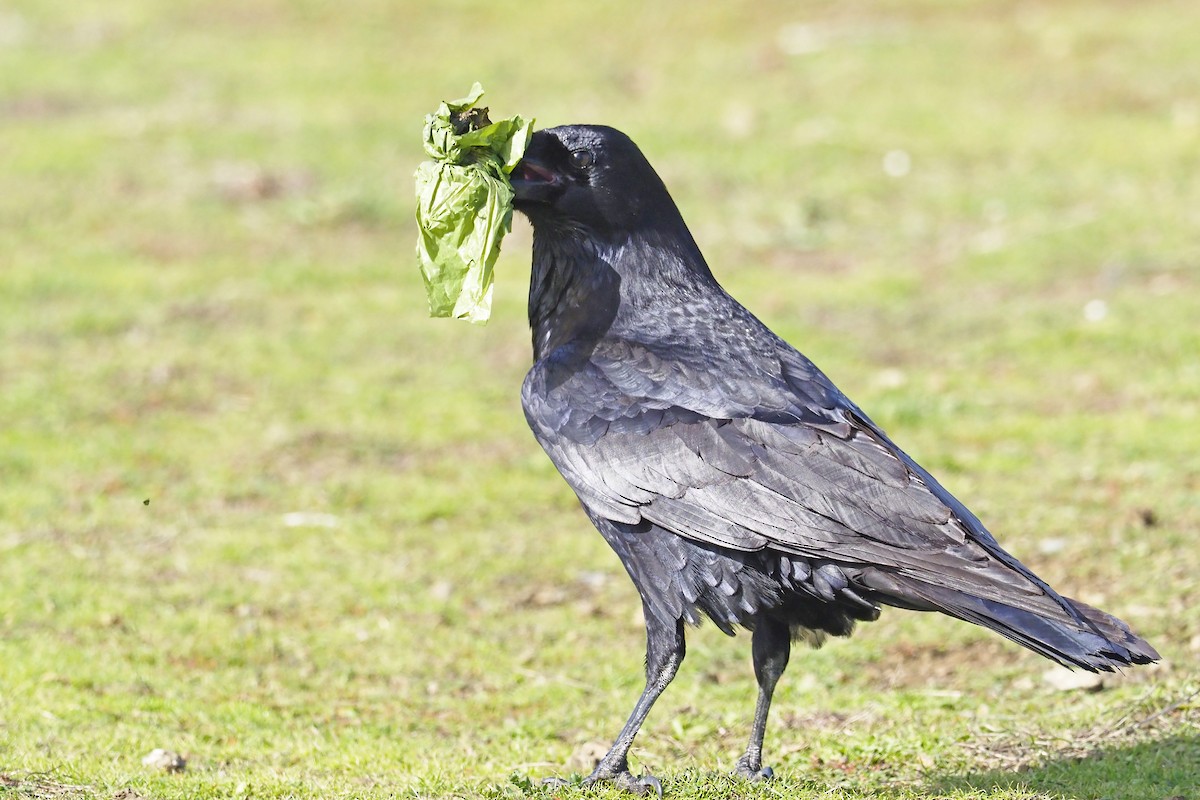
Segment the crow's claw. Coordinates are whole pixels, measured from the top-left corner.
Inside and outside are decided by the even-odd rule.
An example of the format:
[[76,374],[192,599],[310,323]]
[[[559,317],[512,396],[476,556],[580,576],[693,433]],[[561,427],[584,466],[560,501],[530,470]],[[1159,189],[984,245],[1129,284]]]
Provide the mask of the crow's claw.
[[609,773],[597,771],[581,781],[576,777],[573,781],[556,776],[543,778],[540,785],[552,788],[559,788],[587,786],[602,783],[609,783],[615,787],[639,796],[648,796],[652,791],[659,800],[663,799],[663,789],[660,780],[653,775],[645,774],[636,777],[627,770]]
[[612,774],[594,773],[584,780],[584,785],[592,785],[598,783],[607,782],[618,788],[638,796],[648,796],[652,791],[659,800],[663,799],[663,790],[661,782],[657,777],[647,774],[635,776],[626,769]]
[[630,791],[642,795],[648,794],[651,789],[655,792],[658,800],[662,800],[663,796],[663,789],[660,781],[657,777],[648,774],[644,774],[636,779],[630,777],[634,784],[632,787],[624,784],[617,784]]
[[774,774],[771,767],[766,767],[756,768],[739,760],[734,773],[746,780],[754,782],[773,780]]

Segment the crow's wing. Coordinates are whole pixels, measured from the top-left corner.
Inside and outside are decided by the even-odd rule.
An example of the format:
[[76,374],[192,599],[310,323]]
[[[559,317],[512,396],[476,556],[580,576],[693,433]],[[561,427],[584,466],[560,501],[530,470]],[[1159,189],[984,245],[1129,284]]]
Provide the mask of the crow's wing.
[[523,404],[532,429],[555,464],[591,512],[618,522],[649,521],[680,536],[744,552],[772,548],[843,565],[863,588],[912,599],[912,585],[936,587],[1039,613],[1064,614],[1087,628],[1076,610],[1002,548],[972,514],[895,445],[808,360],[774,336],[766,347],[734,354],[735,363],[677,349],[664,356],[662,346],[606,340],[583,352],[565,349],[533,367],[523,389]]

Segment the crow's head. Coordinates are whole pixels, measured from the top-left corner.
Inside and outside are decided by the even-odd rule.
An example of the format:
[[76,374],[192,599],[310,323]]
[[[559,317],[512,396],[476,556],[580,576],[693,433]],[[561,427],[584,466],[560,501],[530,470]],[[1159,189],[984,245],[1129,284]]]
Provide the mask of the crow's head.
[[632,232],[643,229],[682,224],[678,211],[661,180],[636,145],[624,134],[610,127],[589,125],[569,125],[538,131],[532,136],[525,155],[510,175],[515,194],[514,207],[528,217],[535,227],[549,226],[582,229],[595,237]]

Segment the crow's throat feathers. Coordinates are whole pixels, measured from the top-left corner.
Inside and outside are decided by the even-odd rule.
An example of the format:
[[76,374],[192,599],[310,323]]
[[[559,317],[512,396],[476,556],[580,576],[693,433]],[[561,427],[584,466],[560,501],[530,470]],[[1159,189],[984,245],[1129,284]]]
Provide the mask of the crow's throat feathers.
[[612,323],[620,303],[620,277],[612,265],[612,248],[577,231],[558,229],[548,232],[539,226],[535,231],[528,311],[533,340],[534,361],[538,360],[558,347],[577,339],[601,337]]
[[567,342],[588,338],[597,339],[611,332],[636,333],[659,308],[675,309],[689,300],[699,300],[715,292],[723,294],[690,234],[665,236],[653,231],[640,231],[618,239],[595,237],[586,231],[557,226],[535,225],[528,313],[532,332],[535,361]]

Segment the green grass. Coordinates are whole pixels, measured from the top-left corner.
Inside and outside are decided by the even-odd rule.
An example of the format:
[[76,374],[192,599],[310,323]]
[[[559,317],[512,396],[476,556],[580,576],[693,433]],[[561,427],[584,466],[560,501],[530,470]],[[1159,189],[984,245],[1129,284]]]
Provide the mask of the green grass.
[[[428,319],[413,255],[412,184],[422,114],[481,80],[497,112],[536,115],[540,125],[603,121],[628,131],[660,169],[721,281],[809,356],[985,520],[1005,544],[1058,588],[1121,615],[1161,649],[1165,666],[1131,671],[1096,694],[1056,693],[1041,680],[1047,663],[963,623],[897,611],[816,653],[797,652],[778,694],[766,755],[780,780],[752,787],[725,778],[745,741],[754,694],[746,637],[730,641],[709,626],[690,633],[688,659],[639,738],[633,762],[661,776],[671,797],[1029,799],[1194,797],[1200,782],[1200,302],[1200,83],[1189,2],[994,2],[545,4],[128,0],[71,4],[14,0],[0,14],[0,797],[576,797],[539,787],[541,777],[582,770],[573,753],[614,736],[640,689],[642,635],[633,587],[525,428],[516,395],[530,356],[524,311],[530,232],[520,221],[499,264],[494,319],[485,329]],[[188,756],[185,773],[160,774],[140,762],[156,746]],[[908,153],[910,171],[891,177],[882,167],[889,151]]]

